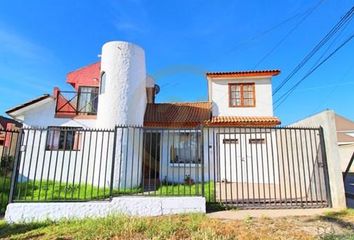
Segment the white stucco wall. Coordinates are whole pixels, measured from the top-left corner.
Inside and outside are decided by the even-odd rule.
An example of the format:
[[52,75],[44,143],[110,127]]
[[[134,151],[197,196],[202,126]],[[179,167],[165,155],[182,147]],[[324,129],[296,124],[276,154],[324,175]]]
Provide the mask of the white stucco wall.
[[[234,130],[229,133],[225,127],[225,130],[218,134],[219,151],[218,152],[220,164],[219,175],[221,181],[251,183],[274,183],[279,180],[274,177],[278,174],[277,163],[278,161],[277,154],[274,150],[271,157],[272,146],[270,141],[276,142],[274,134],[274,131],[269,131],[260,133],[250,129],[250,133],[244,134]],[[250,144],[248,140],[252,138],[257,139],[264,139],[267,144],[263,143],[255,144]],[[238,139],[238,144],[224,144],[223,139]]]
[[109,215],[122,214],[132,216],[156,216],[172,214],[191,213],[206,213],[205,198],[201,197],[120,197],[118,198],[114,198],[110,201],[72,202],[65,202],[39,203],[12,203],[8,205],[5,215],[6,222],[11,223],[18,223],[49,220],[56,221],[62,219],[81,219],[87,217],[104,217]]
[[[212,115],[215,116],[273,116],[272,95],[272,91],[271,78],[242,78],[238,79],[209,79],[209,98],[212,102]],[[229,107],[229,83],[255,83],[255,93],[256,107]]]
[[106,78],[105,88],[102,93],[99,93],[97,119],[97,128],[112,128],[116,125],[137,125],[142,126],[146,107],[146,80],[145,55],[144,50],[138,46],[127,42],[114,41],[103,44],[101,59],[101,72],[105,72]]
[[55,113],[56,101],[53,97],[45,103],[37,106],[28,111],[24,112],[21,117],[23,120],[23,126],[26,127],[42,127],[40,128],[51,126],[70,126],[74,127],[93,128],[96,126],[96,119],[64,118],[55,118]]
[[111,169],[113,150],[113,144],[114,132],[98,132],[80,131],[76,132],[80,135],[79,150],[46,150],[47,130],[41,130],[25,129],[21,149],[18,182],[25,182],[29,180],[42,181],[44,186],[48,180],[54,180],[58,184],[62,184],[62,186],[69,186],[73,184],[79,184],[82,186],[95,186],[108,189],[110,185],[111,177]]

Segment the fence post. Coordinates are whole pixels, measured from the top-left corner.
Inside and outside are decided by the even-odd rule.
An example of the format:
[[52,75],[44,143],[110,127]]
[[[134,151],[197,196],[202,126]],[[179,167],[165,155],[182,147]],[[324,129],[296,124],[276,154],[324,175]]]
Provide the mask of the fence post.
[[347,175],[350,169],[352,164],[353,164],[354,160],[354,151],[351,158],[352,159],[350,159],[345,171],[343,175],[343,180],[345,181]]
[[19,169],[18,169],[20,162],[21,154],[21,149],[22,141],[24,133],[23,129],[21,128],[18,135],[16,142],[15,159],[13,166],[13,170],[11,176],[10,188],[9,197],[9,203],[12,203],[17,180],[18,174]]
[[205,197],[205,184],[204,167],[204,130],[203,125],[200,126],[201,134],[201,169],[202,185],[202,196]]
[[114,134],[113,148],[112,159],[111,175],[110,186],[110,199],[114,198],[113,197],[113,187],[114,177],[115,163],[116,149],[117,145],[116,147],[117,137],[117,131],[118,127],[116,126],[115,125]]
[[330,188],[329,176],[328,169],[327,159],[326,148],[324,138],[323,126],[320,126],[319,130],[321,149],[323,163],[324,175],[324,179],[326,187],[326,191],[328,204],[329,207],[332,207],[332,202]]

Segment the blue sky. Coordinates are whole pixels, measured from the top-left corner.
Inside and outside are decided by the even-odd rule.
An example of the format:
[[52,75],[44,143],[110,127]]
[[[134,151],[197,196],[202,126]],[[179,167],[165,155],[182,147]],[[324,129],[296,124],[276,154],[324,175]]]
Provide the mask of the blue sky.
[[[283,72],[273,80],[273,89],[277,86],[305,56],[354,4],[354,0],[340,0],[228,1],[146,1],[139,0],[121,1],[68,1],[41,1],[37,0],[27,1],[12,0],[1,3],[0,14],[0,114],[4,114],[7,109],[44,93],[51,93],[55,85],[66,91],[72,88],[65,83],[66,73],[82,66],[99,60],[98,56],[104,43],[111,40],[122,40],[131,41],[143,47],[146,52],[147,69],[161,87],[161,91],[157,98],[158,102],[207,100],[207,89],[204,71],[230,71],[264,69],[279,69]],[[299,86],[295,92],[274,112],[286,124],[328,108],[354,120],[354,41],[352,41]],[[328,48],[328,53],[354,32],[354,20],[338,35]],[[320,53],[284,87],[283,92],[289,88],[302,77],[322,53]],[[306,12],[316,5],[314,12],[301,22]],[[275,101],[282,93],[275,95]]]

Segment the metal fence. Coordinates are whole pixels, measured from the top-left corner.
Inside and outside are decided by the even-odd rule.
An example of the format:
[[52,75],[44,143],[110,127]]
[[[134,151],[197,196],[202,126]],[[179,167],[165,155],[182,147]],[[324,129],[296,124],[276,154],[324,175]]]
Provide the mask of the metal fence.
[[[226,204],[241,208],[325,207],[330,205],[329,185],[322,129],[313,128],[251,128],[217,127],[179,128],[171,129],[123,126],[118,126],[110,130],[86,129],[74,127],[50,127],[43,129],[25,128],[11,134],[16,134],[16,139],[13,143],[13,156],[9,151],[3,156],[13,159],[14,173],[5,175],[8,179],[3,190],[9,189],[10,201],[16,202],[108,200],[115,196],[125,195],[170,196],[205,196],[207,202]],[[11,174],[11,186],[9,178]]]
[[0,214],[5,212],[5,209],[8,203],[9,197],[11,179],[13,174],[13,169],[16,152],[16,149],[18,145],[17,141],[18,141],[19,132],[14,130],[0,130],[0,188]]
[[330,205],[329,186],[326,156],[322,128],[229,128],[221,127],[219,128],[205,128],[204,133],[204,142],[209,148],[204,157],[204,161],[208,172],[205,176],[210,176],[214,183],[214,190],[209,186],[204,192],[214,192],[214,199],[208,199],[242,208],[285,208],[308,207],[325,207]]

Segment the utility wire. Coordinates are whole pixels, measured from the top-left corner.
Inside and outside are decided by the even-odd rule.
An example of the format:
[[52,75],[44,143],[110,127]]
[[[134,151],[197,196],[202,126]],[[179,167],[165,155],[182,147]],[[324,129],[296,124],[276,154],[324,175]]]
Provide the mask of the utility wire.
[[269,51],[258,61],[254,67],[255,70],[265,59],[266,59],[285,41],[305,20],[322,4],[324,0],[320,0],[315,6],[307,10],[304,14],[305,14],[300,20],[298,23],[296,23],[294,27],[290,29],[284,37]]
[[303,59],[293,70],[280,84],[275,90],[273,94],[274,95],[297,73],[325,44],[337,33],[339,29],[349,22],[353,15],[354,11],[354,7],[352,7],[341,19],[326,35],[311,51],[310,53],[306,55]]
[[348,38],[339,46],[330,54],[323,60],[318,64],[315,66],[301,79],[290,89],[280,97],[277,101],[278,102],[279,102],[275,108],[276,109],[283,103],[298,86],[308,77],[323,64],[328,60],[337,52],[354,38],[354,34],[353,34]]

